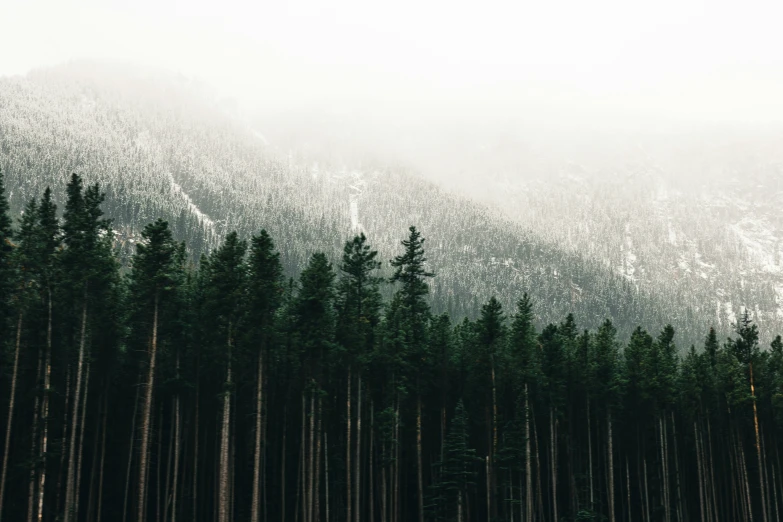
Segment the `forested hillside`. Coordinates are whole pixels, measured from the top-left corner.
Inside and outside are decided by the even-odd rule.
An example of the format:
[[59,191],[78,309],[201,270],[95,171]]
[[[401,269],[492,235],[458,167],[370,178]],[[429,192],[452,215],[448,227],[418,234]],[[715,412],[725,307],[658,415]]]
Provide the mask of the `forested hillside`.
[[[0,80],[0,166],[5,171],[12,214],[17,215],[30,198],[38,196],[47,185],[53,188],[55,201],[62,206],[65,182],[74,171],[90,182],[100,182],[107,194],[105,210],[113,220],[122,261],[126,264],[145,224],[159,217],[168,220],[176,240],[185,240],[191,260],[216,247],[231,229],[246,238],[263,227],[279,242],[285,274],[297,275],[314,251],[324,251],[332,261],[338,257],[343,242],[362,229],[372,239],[381,260],[391,259],[401,232],[414,223],[431,239],[428,266],[439,274],[431,285],[430,304],[436,312],[447,311],[454,317],[477,317],[482,298],[494,294],[507,309],[526,291],[537,300],[536,324],[543,325],[573,312],[579,322],[592,329],[611,317],[624,340],[638,323],[650,329],[670,321],[687,343],[696,342],[713,323],[714,309],[664,285],[638,286],[603,260],[551,242],[548,227],[525,227],[482,205],[449,193],[390,163],[345,164],[332,157],[317,158],[277,148],[239,118],[227,116],[226,110],[186,80],[81,63]],[[725,321],[714,326],[728,334],[730,325]]]
[[263,229],[247,234],[229,231],[195,264],[164,219],[143,226],[124,272],[102,187],[73,174],[60,194],[47,190],[30,197],[19,219],[12,219],[0,173],[0,341],[3,351],[0,404],[4,405],[0,489],[0,516],[5,520],[76,521],[260,521],[327,522],[629,520],[655,521],[778,520],[783,499],[780,453],[783,412],[783,341],[776,335],[770,347],[760,346],[758,326],[744,314],[727,340],[706,328],[698,348],[678,349],[679,333],[665,322],[650,331],[637,327],[625,343],[610,319],[587,331],[569,314],[543,327],[536,327],[537,300],[521,292],[509,308],[490,294],[474,296],[481,302],[475,321],[433,313],[428,297],[441,275],[429,255],[439,238],[401,227],[388,263],[375,250],[373,236],[357,235],[345,241],[339,257],[313,252],[296,278],[285,277],[285,247]]

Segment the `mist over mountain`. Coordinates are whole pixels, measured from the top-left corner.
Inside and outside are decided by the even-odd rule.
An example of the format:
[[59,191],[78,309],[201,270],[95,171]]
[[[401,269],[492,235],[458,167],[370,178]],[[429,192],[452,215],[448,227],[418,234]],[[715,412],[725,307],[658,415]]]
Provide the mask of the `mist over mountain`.
[[[474,317],[482,300],[496,294],[508,307],[527,291],[540,303],[540,321],[546,323],[571,311],[589,328],[610,316],[627,336],[638,323],[654,328],[667,321],[676,324],[683,345],[697,343],[708,325],[727,333],[742,307],[748,307],[771,332],[780,324],[780,258],[774,207],[755,204],[751,191],[763,191],[763,182],[750,183],[746,194],[710,198],[673,184],[677,180],[651,159],[639,165],[617,164],[593,168],[565,160],[557,164],[531,140],[491,140],[479,133],[475,143],[455,143],[454,134],[444,129],[441,145],[432,144],[432,154],[454,151],[450,161],[461,165],[448,180],[410,153],[392,157],[388,150],[373,149],[369,141],[353,143],[345,125],[335,124],[331,133],[315,119],[313,127],[261,125],[186,78],[140,69],[134,73],[104,65],[81,63],[2,80],[2,103],[9,116],[2,123],[2,166],[7,175],[12,207],[17,209],[46,186],[62,187],[70,171],[103,185],[121,246],[128,255],[143,225],[161,215],[170,220],[177,236],[187,241],[193,257],[214,247],[228,231],[236,230],[246,237],[264,226],[284,245],[284,266],[295,275],[313,251],[336,252],[351,231],[363,230],[387,259],[409,224],[418,226],[428,239],[429,262],[438,275],[433,285],[434,308]],[[772,183],[776,167],[767,165],[767,172],[753,172]]]

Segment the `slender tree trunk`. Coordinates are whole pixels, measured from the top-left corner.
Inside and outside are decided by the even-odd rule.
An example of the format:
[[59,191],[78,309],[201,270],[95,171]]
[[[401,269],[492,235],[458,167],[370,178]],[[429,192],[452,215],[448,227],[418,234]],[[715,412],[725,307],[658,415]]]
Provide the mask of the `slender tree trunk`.
[[37,461],[38,433],[40,409],[40,394],[41,374],[43,370],[43,356],[42,351],[39,347],[36,374],[36,390],[34,402],[31,442],[31,457],[30,474],[28,490],[27,522],[32,522],[34,517],[37,470]]
[[192,501],[193,505],[193,521],[198,522],[199,518],[198,502],[199,470],[199,435],[200,425],[199,421],[200,415],[200,349],[197,357],[196,380],[195,405],[194,440],[193,482],[193,497]]
[[322,399],[319,394],[317,410],[317,420],[315,436],[315,445],[316,445],[314,478],[313,501],[313,522],[320,522],[320,482],[321,460],[322,438],[321,434],[322,430]]
[[41,470],[38,485],[38,503],[37,518],[38,522],[42,522],[47,465],[48,439],[48,421],[51,373],[52,330],[52,302],[51,287],[47,288],[47,333],[43,395],[42,417],[43,427],[41,442],[40,462]]
[[694,437],[696,448],[697,470],[699,495],[700,507],[700,518],[701,522],[705,522],[705,497],[704,476],[703,455],[701,449],[701,439],[696,420],[694,420],[693,425],[694,433]]
[[[104,397],[103,422],[102,420],[101,452],[99,468],[98,487],[98,496],[96,512],[96,518],[97,522],[100,522],[102,518],[102,504],[104,480],[104,469],[106,449],[106,439],[108,400],[108,391]],[[134,409],[134,418],[135,416],[135,407]]]
[[357,409],[356,440],[355,471],[355,487],[354,508],[355,522],[360,522],[361,516],[361,440],[362,400],[362,385],[361,372],[357,377]]
[[589,494],[591,510],[594,509],[595,504],[594,493],[593,466],[592,437],[590,403],[589,395],[586,399],[587,425],[588,453],[588,463],[589,485]]
[[229,502],[230,498],[229,471],[229,456],[231,416],[231,397],[232,375],[232,326],[229,322],[227,343],[228,351],[228,355],[226,379],[226,388],[223,394],[223,409],[221,431],[220,454],[220,472],[219,491],[218,522],[228,522],[229,518]]
[[[174,401],[174,459],[173,470],[172,499],[171,522],[176,522],[178,511],[178,503],[180,446],[181,437],[180,430],[181,423],[180,400],[180,394],[178,389]],[[178,381],[180,376],[180,352],[177,348],[176,359],[176,376]]]
[[676,496],[677,507],[678,522],[682,522],[684,520],[683,511],[683,500],[681,486],[679,462],[679,455],[677,437],[676,424],[673,410],[670,413],[671,418],[674,447],[675,475],[675,481],[677,498]]
[[259,522],[260,501],[259,503],[260,481],[261,447],[263,383],[263,348],[260,348],[258,355],[257,384],[256,399],[255,444],[253,475],[253,485],[251,515],[251,522]]
[[630,522],[632,519],[632,509],[631,494],[630,471],[629,460],[626,455],[626,490],[627,498],[628,520]]
[[[71,404],[71,365],[67,363],[66,368],[65,399],[64,402],[64,412],[62,425],[63,427],[63,434],[61,448],[66,448],[68,445],[68,438],[69,432],[68,419],[70,412],[69,408]],[[62,510],[61,498],[63,473],[68,473],[65,464],[66,451],[61,451],[58,469],[58,477],[55,490],[56,492],[56,510],[59,514]]]
[[310,413],[308,439],[307,476],[307,501],[306,522],[314,522],[313,516],[314,512],[314,467],[315,439],[314,441],[316,416],[315,405],[315,391],[311,389],[310,396]]
[[556,444],[557,436],[556,431],[557,427],[554,418],[554,411],[552,407],[550,407],[550,458],[551,466],[550,470],[552,487],[552,497],[553,517],[553,521],[558,521],[557,488],[557,457],[556,453],[557,449]]
[[286,505],[287,501],[286,494],[286,465],[287,443],[287,409],[288,405],[287,402],[284,408],[283,427],[281,469],[281,522],[285,522],[286,518]]
[[82,313],[81,336],[77,367],[76,386],[74,394],[73,412],[71,424],[71,437],[69,442],[68,465],[66,479],[66,489],[64,522],[69,522],[73,519],[74,513],[76,451],[77,433],[79,417],[79,412],[85,353],[86,330],[87,316],[87,291],[85,285],[85,290]]
[[533,518],[533,513],[532,474],[531,449],[530,413],[528,384],[526,382],[525,387],[525,419],[526,441],[526,460],[525,464],[526,468],[526,508],[527,512],[526,521],[531,522]]
[[152,335],[147,379],[142,417],[139,474],[139,489],[137,519],[138,522],[145,522],[146,516],[146,504],[148,461],[150,434],[150,422],[152,411],[156,359],[157,355],[158,322],[159,304],[159,296],[157,291],[154,299],[153,322]]
[[346,492],[347,496],[346,507],[346,521],[349,522],[353,521],[352,514],[352,494],[353,486],[351,477],[352,469],[351,461],[352,455],[351,437],[352,433],[351,389],[352,385],[352,370],[349,364],[348,374],[346,406],[347,415],[346,420],[347,424],[346,447]]
[[325,508],[326,522],[330,522],[329,487],[329,467],[328,444],[328,430],[325,430],[323,434],[324,442],[324,456],[325,478]]
[[371,396],[370,405],[370,437],[369,460],[369,522],[375,522],[374,487],[374,460],[375,456],[374,439],[374,403]]
[[82,465],[84,442],[85,429],[86,425],[87,401],[89,392],[90,372],[91,364],[89,358],[86,363],[84,388],[83,392],[82,415],[80,423],[80,431],[78,448],[75,483],[74,486],[74,496],[73,500],[74,512],[74,521],[78,520],[80,502],[81,480]]
[[9,452],[15,402],[18,368],[21,340],[21,334],[23,323],[23,312],[19,312],[16,331],[16,337],[14,357],[9,404],[9,411],[7,420],[6,433],[4,444],[2,474],[0,477],[0,521],[2,518],[4,495],[8,464]]
[[[497,421],[498,415],[497,396],[496,375],[494,361],[494,355],[491,355],[491,374],[492,408],[492,443],[489,463],[490,481],[490,491],[491,511],[487,514],[493,519],[497,519],[496,485],[495,462],[498,444],[498,430]],[[423,522],[423,512],[420,522]]]
[[98,472],[97,470],[99,461],[98,456],[100,445],[98,441],[101,431],[101,422],[103,418],[103,401],[100,401],[98,406],[99,414],[95,420],[95,439],[93,445],[93,453],[91,461],[91,469],[89,477],[87,512],[87,522],[92,522],[94,519],[95,502],[94,504],[95,487],[95,483],[97,479]]
[[611,409],[607,413],[608,443],[609,487],[609,522],[615,522],[615,502],[614,481],[613,442],[612,419]]
[[753,406],[754,425],[755,435],[755,444],[757,455],[759,470],[759,480],[761,496],[762,517],[764,522],[768,521],[767,512],[767,506],[764,481],[763,472],[763,462],[761,448],[759,429],[759,424],[757,408],[757,402],[755,394],[755,390],[753,370],[753,365],[751,361],[749,364],[750,384],[751,394]]
[[422,459],[422,443],[421,422],[422,418],[421,405],[421,396],[419,392],[417,399],[416,439],[417,463],[417,479],[418,501],[418,508],[419,522],[424,522],[423,468]]
[[305,484],[305,479],[304,475],[306,468],[306,433],[305,429],[306,423],[306,403],[305,392],[302,390],[301,399],[301,427],[300,442],[299,461],[297,475],[297,488],[295,510],[295,522],[299,522],[299,514],[301,509],[303,521],[306,517],[306,510],[307,496],[304,490]]
[[125,522],[128,512],[128,500],[130,485],[130,479],[134,450],[135,434],[137,414],[141,384],[141,375],[139,375],[134,404],[134,409],[132,419],[131,431],[129,447],[128,460],[125,483],[123,507],[123,522]]

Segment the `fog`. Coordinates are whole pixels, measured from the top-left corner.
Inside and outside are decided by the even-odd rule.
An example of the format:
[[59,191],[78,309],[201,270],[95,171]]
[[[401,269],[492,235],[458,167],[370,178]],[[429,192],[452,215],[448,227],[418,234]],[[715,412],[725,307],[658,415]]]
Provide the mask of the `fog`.
[[209,85],[268,137],[300,147],[313,147],[350,157],[375,156],[405,162],[436,177],[454,179],[474,149],[505,148],[506,165],[522,164],[528,172],[543,162],[573,158],[615,161],[619,149],[634,155],[642,148],[718,134],[771,132],[774,138],[783,126],[783,33],[779,29],[783,8],[780,2],[672,0],[642,3],[618,0],[526,2],[423,2],[407,0],[383,4],[356,0],[277,2],[142,0],[133,2],[5,0],[0,7],[0,75],[25,74],[29,69],[84,59],[144,65],[180,73]]

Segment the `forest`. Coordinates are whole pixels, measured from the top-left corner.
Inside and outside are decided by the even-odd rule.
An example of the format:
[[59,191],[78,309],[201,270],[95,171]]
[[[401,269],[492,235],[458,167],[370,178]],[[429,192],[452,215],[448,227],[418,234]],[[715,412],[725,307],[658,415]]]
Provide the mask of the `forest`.
[[[363,232],[345,241],[342,255],[314,252],[296,277],[287,276],[274,240],[264,229],[245,237],[231,231],[196,261],[162,218],[145,226],[128,261],[122,258],[110,216],[104,215],[102,187],[71,175],[60,210],[49,188],[28,201],[20,217],[11,211],[0,174],[0,309],[2,460],[0,475],[0,520],[161,522],[192,521],[360,522],[628,520],[656,521],[779,520],[783,491],[780,451],[783,422],[783,340],[771,332],[760,332],[750,310],[740,316],[729,339],[707,329],[699,346],[680,346],[671,324],[651,333],[638,326],[626,341],[609,318],[594,329],[582,329],[571,314],[543,327],[537,322],[532,287],[508,310],[493,295],[482,295],[473,316],[433,312],[431,290],[439,265],[427,261],[427,242],[416,226],[400,232],[398,251],[391,261],[382,259]],[[760,334],[775,340],[761,347]]]

